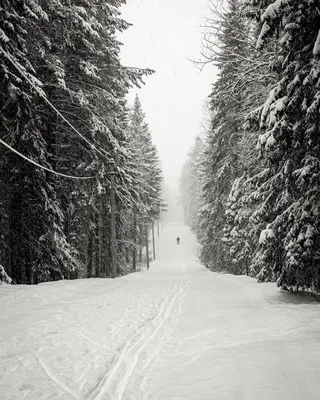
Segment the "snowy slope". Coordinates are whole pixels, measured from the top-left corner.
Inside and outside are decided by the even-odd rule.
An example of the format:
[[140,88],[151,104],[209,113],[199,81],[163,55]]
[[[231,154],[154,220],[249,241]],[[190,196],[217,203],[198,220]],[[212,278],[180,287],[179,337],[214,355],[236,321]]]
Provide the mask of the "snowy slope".
[[[172,223],[161,232],[162,237],[157,241],[157,260],[151,264],[150,270],[113,280],[96,279],[58,282],[34,286],[0,286],[0,399],[85,399],[89,400],[126,399],[202,399],[219,400],[320,399],[320,305],[305,298],[300,299],[281,292],[272,284],[259,284],[250,278],[215,274],[200,266],[196,258],[197,246],[194,238],[187,228]],[[179,235],[182,243],[178,247],[174,239]]]

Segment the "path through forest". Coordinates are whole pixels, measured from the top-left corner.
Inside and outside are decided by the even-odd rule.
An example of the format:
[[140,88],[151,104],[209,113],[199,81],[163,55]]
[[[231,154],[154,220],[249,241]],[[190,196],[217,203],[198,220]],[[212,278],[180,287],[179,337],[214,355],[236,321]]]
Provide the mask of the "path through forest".
[[[161,238],[157,240],[157,258],[149,270],[112,280],[95,279],[46,283],[35,286],[0,286],[0,399],[20,399],[139,400],[150,399],[271,400],[318,399],[320,391],[320,305],[305,298],[301,299],[279,291],[274,284],[259,284],[251,278],[219,274],[208,271],[197,261],[197,244],[189,229],[179,224],[170,223],[161,233]],[[181,237],[180,245],[176,245],[175,236]]]

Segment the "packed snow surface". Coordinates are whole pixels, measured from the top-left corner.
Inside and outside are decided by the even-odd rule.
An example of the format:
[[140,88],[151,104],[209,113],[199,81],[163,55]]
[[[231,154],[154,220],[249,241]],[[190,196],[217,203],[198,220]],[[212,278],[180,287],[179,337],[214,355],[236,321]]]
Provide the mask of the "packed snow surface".
[[[197,262],[197,245],[188,228],[178,224],[170,224],[161,231],[157,243],[157,258],[149,269],[117,279],[95,279],[53,282],[34,286],[0,286],[0,399],[81,399],[91,400],[124,399],[242,400],[315,400],[320,398],[320,305],[305,297],[301,298],[279,291],[274,284],[259,284],[249,277],[212,273]],[[180,246],[175,243],[177,235],[181,238]]]

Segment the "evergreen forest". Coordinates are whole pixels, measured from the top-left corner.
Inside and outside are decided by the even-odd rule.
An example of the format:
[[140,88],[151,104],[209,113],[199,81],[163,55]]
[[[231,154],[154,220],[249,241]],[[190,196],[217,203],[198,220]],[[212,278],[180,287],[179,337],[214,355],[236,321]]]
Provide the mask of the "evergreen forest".
[[[53,280],[98,277],[115,277],[138,270],[148,257],[148,237],[152,226],[160,218],[165,206],[162,196],[162,174],[159,157],[138,94],[131,106],[127,102],[127,95],[132,89],[141,87],[154,70],[122,65],[120,54],[122,45],[116,36],[131,27],[122,17],[121,8],[126,0],[1,0],[0,12],[0,277],[3,282],[31,284]],[[320,77],[320,6],[317,0],[209,0],[208,16],[203,29],[203,41],[199,68],[214,65],[218,72],[217,79],[213,80],[209,97],[209,120],[204,133],[197,136],[181,172],[179,188],[185,221],[195,233],[200,244],[200,260],[210,270],[255,277],[261,282],[276,282],[283,290],[320,292],[320,141],[319,137]]]
[[210,122],[205,132],[197,137],[182,171],[180,182],[180,194],[183,204],[186,223],[194,230],[201,245],[200,259],[209,269],[238,275],[245,274],[256,278],[261,282],[275,282],[284,290],[320,292],[320,137],[319,132],[320,114],[320,6],[317,0],[229,0],[222,5],[210,0],[210,13],[205,25],[201,65],[214,64],[218,70],[218,77],[212,86],[209,101]]
[[18,284],[33,284],[53,280],[98,277],[113,277],[137,270],[144,261],[143,249],[150,226],[160,216],[162,175],[157,150],[153,144],[143,110],[137,96],[131,109],[126,102],[126,96],[131,88],[139,88],[153,71],[122,65],[120,58],[121,43],[117,39],[117,34],[127,29],[130,25],[121,18],[120,7],[126,0],[2,0],[0,7],[0,219],[0,279]]

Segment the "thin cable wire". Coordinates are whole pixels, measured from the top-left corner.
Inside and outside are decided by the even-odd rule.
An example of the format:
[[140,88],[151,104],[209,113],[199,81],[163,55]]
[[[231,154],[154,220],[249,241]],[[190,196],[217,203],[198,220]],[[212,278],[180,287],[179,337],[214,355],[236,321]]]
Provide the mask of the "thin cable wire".
[[0,143],[2,143],[2,144],[13,152],[20,156],[22,158],[40,168],[56,175],[71,179],[75,179],[84,180],[92,179],[96,178],[94,176],[90,176],[80,177],[68,175],[61,173],[57,172],[42,165],[41,165],[25,156],[12,147],[1,139],[0,138]]
[[47,98],[42,90],[38,90],[40,89],[31,81],[27,75],[15,61],[13,60],[11,55],[7,52],[0,45],[0,49],[3,54],[20,73],[33,88],[44,101],[59,115],[61,119],[67,123],[71,129],[75,131],[79,136],[89,144],[91,148],[95,150],[101,155],[105,157],[107,153],[104,149],[105,154],[101,151],[92,143],[75,128],[56,108]]

